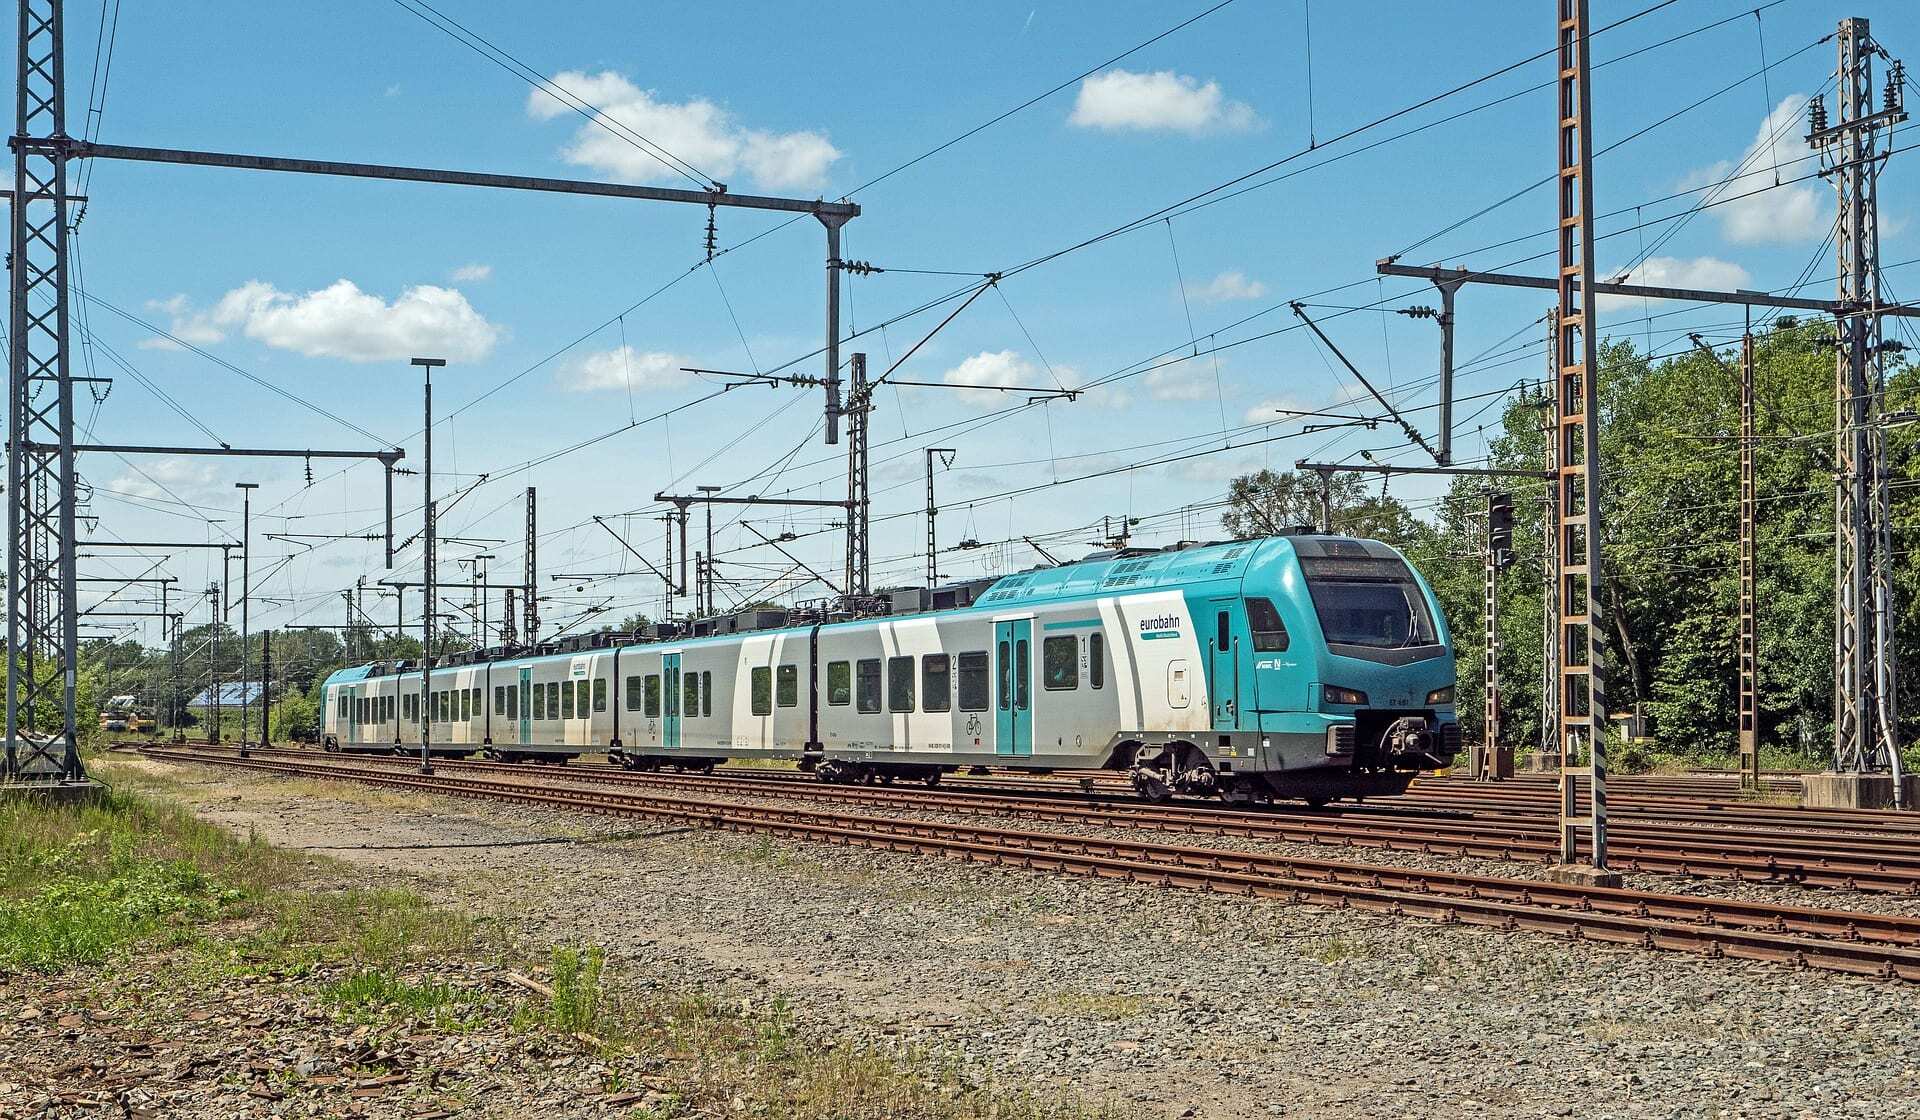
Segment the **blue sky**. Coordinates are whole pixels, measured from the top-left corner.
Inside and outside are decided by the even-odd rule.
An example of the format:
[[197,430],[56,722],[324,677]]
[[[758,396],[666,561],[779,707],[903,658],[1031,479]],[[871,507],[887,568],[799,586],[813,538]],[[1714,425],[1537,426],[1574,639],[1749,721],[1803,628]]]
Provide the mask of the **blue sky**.
[[[1278,407],[1354,411],[1359,390],[1286,309],[1299,297],[1344,351],[1432,432],[1437,330],[1385,309],[1437,302],[1431,287],[1372,275],[1380,256],[1548,273],[1555,203],[1544,186],[1504,200],[1553,171],[1553,65],[1544,59],[1345,140],[1343,133],[1552,46],[1551,4],[1314,3],[1310,62],[1300,0],[1239,0],[867,190],[858,186],[1207,9],[1205,4],[840,5],[802,16],[789,6],[748,4],[713,13],[676,6],[435,4],[544,76],[738,192],[855,198],[865,212],[846,229],[845,255],[896,271],[846,280],[848,329],[867,328],[960,289],[971,275],[1014,268],[1290,156],[1271,184],[1139,228],[1010,277],[925,344],[895,376],[919,381],[1077,386],[1131,372],[1072,402],[946,388],[883,390],[873,419],[876,585],[920,581],[924,447],[960,449],[939,480],[944,544],[969,535],[991,546],[941,559],[954,579],[1030,566],[1030,535],[1064,558],[1087,552],[1103,515],[1139,517],[1142,543],[1218,535],[1218,505],[1233,475],[1310,456],[1422,461],[1386,428],[1305,435]],[[639,567],[591,517],[601,516],[659,562],[658,490],[718,484],[733,493],[841,497],[845,458],[818,438],[819,391],[755,386],[696,404],[717,387],[679,366],[820,372],[823,237],[811,218],[722,210],[717,262],[702,266],[705,211],[666,204],[126,164],[91,168],[78,249],[95,372],[117,377],[110,397],[80,411],[98,441],[207,445],[210,438],[114,363],[115,354],[233,445],[356,448],[399,443],[418,466],[420,400],[412,353],[448,356],[436,388],[435,462],[442,504],[465,488],[442,533],[491,540],[495,578],[519,576],[522,488],[540,488],[544,572],[615,572]],[[100,113],[86,112],[99,14],[82,4],[69,13],[70,127],[108,142],[686,185],[689,180],[499,68],[392,0],[341,5],[125,5]],[[1805,157],[1803,100],[1829,79],[1837,18],[1864,13],[1893,54],[1920,47],[1920,15],[1907,5],[1782,0],[1753,17],[1751,1],[1681,0],[1594,40],[1596,96],[1597,167],[1602,265],[1660,283],[1831,291],[1831,192]],[[286,461],[94,456],[82,460],[101,539],[232,540],[240,533],[237,481],[257,481],[254,533],[361,533],[380,516],[378,469]],[[1505,389],[1542,375],[1544,293],[1471,288],[1460,300],[1459,458],[1474,460]],[[254,626],[340,621],[340,589],[385,577],[378,542],[258,540]],[[1736,334],[1737,309],[1632,302],[1602,308],[1611,331],[1668,353],[1691,331]],[[736,591],[818,596],[821,586],[776,582],[789,565],[724,511],[717,546]],[[642,576],[545,587],[556,624],[592,606],[660,613],[661,584]],[[841,545],[818,512],[759,510],[746,519],[836,579]],[[88,559],[92,573],[168,572],[196,591],[218,575],[217,551]],[[1883,180],[1883,261],[1908,261],[1915,174],[1903,156]],[[884,370],[955,307],[947,301],[852,342]],[[111,309],[118,308],[351,423],[297,406]],[[418,479],[402,479],[401,534],[417,528]],[[1396,478],[1391,490],[1427,509],[1439,486]],[[444,547],[441,579],[463,579],[469,547]],[[1600,0],[1601,26],[1650,5]],[[567,455],[553,452],[677,408]],[[419,550],[406,550],[397,575],[418,579]]]

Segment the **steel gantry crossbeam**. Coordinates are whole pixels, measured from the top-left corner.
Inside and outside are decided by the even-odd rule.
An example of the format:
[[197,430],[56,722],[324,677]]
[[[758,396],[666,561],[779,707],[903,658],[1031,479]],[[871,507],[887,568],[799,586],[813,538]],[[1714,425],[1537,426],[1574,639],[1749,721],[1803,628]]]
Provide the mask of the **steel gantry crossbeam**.
[[[11,234],[7,605],[9,650],[6,738],[0,780],[76,781],[82,778],[74,710],[78,635],[72,577],[76,543],[77,492],[74,466],[73,389],[69,350],[68,215],[67,169],[73,159],[96,159],[386,180],[704,205],[710,214],[722,207],[810,214],[826,229],[827,305],[825,359],[828,443],[837,442],[839,414],[841,228],[862,211],[854,202],[733,194],[721,183],[694,190],[454,170],[86,142],[69,136],[64,115],[63,0],[20,0]],[[528,641],[537,635],[534,596],[525,602]],[[52,726],[36,727],[33,712],[58,712]],[[142,451],[146,448],[97,444],[101,450]]]

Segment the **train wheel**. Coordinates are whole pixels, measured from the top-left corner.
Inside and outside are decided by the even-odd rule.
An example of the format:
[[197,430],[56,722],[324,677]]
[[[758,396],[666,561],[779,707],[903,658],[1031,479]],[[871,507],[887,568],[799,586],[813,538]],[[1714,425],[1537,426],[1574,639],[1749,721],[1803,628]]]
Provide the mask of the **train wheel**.
[[934,769],[927,774],[923,779],[924,784],[929,788],[933,788],[938,786],[942,779],[942,773],[939,769]]

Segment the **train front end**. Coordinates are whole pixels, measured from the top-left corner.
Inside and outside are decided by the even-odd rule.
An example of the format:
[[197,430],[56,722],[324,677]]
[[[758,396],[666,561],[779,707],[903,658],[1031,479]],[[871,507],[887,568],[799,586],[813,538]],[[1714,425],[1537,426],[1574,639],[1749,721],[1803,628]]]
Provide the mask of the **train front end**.
[[[1341,798],[1402,793],[1420,771],[1450,766],[1460,749],[1460,727],[1454,705],[1455,661],[1445,620],[1431,590],[1397,550],[1379,541],[1302,534],[1264,555],[1248,571],[1245,584],[1255,648],[1253,669],[1261,702],[1261,731],[1279,765],[1267,767],[1264,777],[1273,796],[1301,798],[1315,804]],[[1262,610],[1294,637],[1283,642],[1260,642]]]

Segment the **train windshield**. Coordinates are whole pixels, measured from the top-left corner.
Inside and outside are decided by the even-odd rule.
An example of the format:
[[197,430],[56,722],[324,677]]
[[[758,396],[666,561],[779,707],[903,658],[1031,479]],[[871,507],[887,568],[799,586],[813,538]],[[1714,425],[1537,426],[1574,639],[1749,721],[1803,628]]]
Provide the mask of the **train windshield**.
[[1437,641],[1433,620],[1424,595],[1405,562],[1398,558],[1357,558],[1301,557],[1301,562],[1326,640],[1331,645],[1350,645],[1387,649],[1432,645]]

